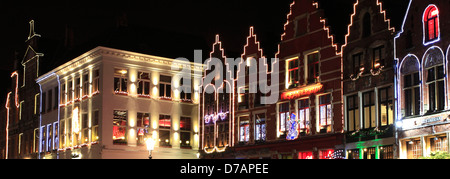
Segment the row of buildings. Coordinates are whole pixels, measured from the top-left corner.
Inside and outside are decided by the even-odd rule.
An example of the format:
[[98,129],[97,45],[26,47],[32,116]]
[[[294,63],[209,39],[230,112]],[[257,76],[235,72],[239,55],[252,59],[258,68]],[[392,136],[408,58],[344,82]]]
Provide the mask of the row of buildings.
[[[2,123],[0,144],[1,158],[148,158],[148,152],[144,142],[150,138],[157,140],[153,158],[169,158],[186,159],[190,158],[295,159],[411,159],[427,156],[438,151],[449,152],[450,118],[450,104],[447,61],[450,57],[450,37],[443,32],[450,30],[450,4],[445,0],[429,1],[409,0],[401,24],[392,24],[380,0],[355,0],[343,44],[339,45],[332,34],[326,14],[319,1],[307,0],[295,0],[291,5],[274,61],[263,62],[257,59],[266,58],[253,27],[251,27],[237,67],[229,61],[220,36],[216,36],[210,55],[224,64],[222,74],[215,76],[212,84],[206,84],[204,78],[217,70],[209,59],[202,64],[104,47],[98,47],[44,74],[39,74],[39,60],[44,56],[37,51],[37,40],[41,37],[34,32],[34,21],[30,22],[30,32],[21,69],[10,74],[14,88],[7,96],[5,118]],[[270,84],[279,90],[278,101],[272,104],[265,104],[262,98],[272,95],[263,90],[251,91],[260,83]],[[255,69],[260,72],[255,82],[249,73]],[[189,81],[192,86],[189,93],[183,89]],[[189,69],[180,76],[179,69]],[[245,83],[238,83],[239,79],[245,79]]]

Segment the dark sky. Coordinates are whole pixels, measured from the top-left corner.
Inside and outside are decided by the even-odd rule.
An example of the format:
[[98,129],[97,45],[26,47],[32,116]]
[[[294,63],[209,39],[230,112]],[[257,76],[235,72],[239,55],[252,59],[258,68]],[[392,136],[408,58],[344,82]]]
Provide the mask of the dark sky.
[[[224,48],[240,55],[247,38],[249,26],[255,26],[255,30],[267,57],[273,57],[283,29],[283,25],[286,21],[286,15],[289,11],[289,5],[293,0],[274,0],[268,1],[246,0],[150,0],[143,1],[129,0],[114,1],[94,0],[87,1],[83,0],[31,1],[13,0],[15,1],[0,1],[0,25],[1,45],[0,52],[2,56],[3,65],[0,65],[0,81],[6,81],[0,88],[0,99],[2,103],[10,84],[8,80],[12,69],[12,61],[15,50],[20,52],[25,50],[25,42],[29,29],[28,22],[33,18],[36,23],[36,32],[46,38],[61,42],[65,35],[65,29],[68,24],[75,30],[75,44],[79,45],[91,40],[116,26],[116,18],[126,12],[129,26],[149,27],[196,36],[204,40],[209,48],[213,42],[215,34],[221,34]],[[347,13],[351,13],[354,0],[321,0],[324,8],[328,9],[327,14],[340,13],[336,16],[330,16],[333,20],[329,25],[338,24],[340,28],[336,28],[338,33],[346,33],[345,25],[350,21]],[[393,3],[402,1],[404,5],[408,0],[384,0]],[[46,55],[43,60],[54,60]],[[390,16],[395,17],[402,16],[396,14]],[[21,59],[23,54],[19,54]]]

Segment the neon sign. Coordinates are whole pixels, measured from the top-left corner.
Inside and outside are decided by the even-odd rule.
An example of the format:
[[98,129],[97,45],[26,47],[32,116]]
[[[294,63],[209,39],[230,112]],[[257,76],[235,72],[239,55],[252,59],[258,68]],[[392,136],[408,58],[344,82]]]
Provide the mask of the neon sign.
[[312,94],[319,92],[323,87],[323,85],[321,84],[314,84],[316,85],[311,85],[297,90],[291,91],[286,92],[281,94],[281,99],[284,100],[289,100],[298,98]]

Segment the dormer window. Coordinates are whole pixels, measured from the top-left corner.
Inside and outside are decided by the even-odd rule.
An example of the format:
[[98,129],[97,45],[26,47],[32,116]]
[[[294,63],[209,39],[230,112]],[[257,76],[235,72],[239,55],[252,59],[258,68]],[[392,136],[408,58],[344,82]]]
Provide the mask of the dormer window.
[[423,18],[424,34],[424,44],[427,45],[434,42],[438,41],[440,36],[439,27],[439,12],[438,8],[434,5],[429,5],[425,11],[424,14]]

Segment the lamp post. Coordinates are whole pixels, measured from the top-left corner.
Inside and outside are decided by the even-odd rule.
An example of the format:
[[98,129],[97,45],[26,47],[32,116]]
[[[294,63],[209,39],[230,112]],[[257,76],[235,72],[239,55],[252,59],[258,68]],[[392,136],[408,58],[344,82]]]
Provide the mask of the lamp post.
[[149,152],[149,157],[147,158],[152,159],[152,152],[154,149],[155,142],[153,138],[148,138],[150,139],[147,139],[146,143],[147,149]]

